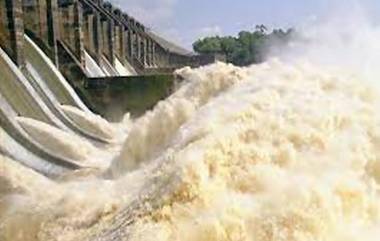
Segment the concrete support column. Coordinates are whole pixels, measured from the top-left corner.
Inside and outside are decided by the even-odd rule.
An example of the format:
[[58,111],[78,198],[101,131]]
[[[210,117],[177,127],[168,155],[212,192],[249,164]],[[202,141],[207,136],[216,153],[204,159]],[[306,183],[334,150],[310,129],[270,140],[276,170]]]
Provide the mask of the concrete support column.
[[36,3],[37,4],[36,8],[38,16],[37,15],[38,21],[38,31],[39,38],[43,40],[43,41],[47,40],[48,24],[47,23],[47,11],[46,4],[47,4],[46,0],[37,0]]
[[150,48],[151,44],[151,41],[148,37],[147,42],[146,50],[147,48],[146,54],[147,56],[146,61],[146,65],[149,66],[151,65],[150,61],[151,55],[151,46]]
[[57,43],[57,39],[59,39],[59,34],[58,13],[58,5],[57,0],[46,0],[47,18],[47,25],[48,33],[47,31],[48,37],[48,44],[51,50],[52,50],[52,54],[51,58],[57,67],[58,67],[58,56]]
[[143,38],[140,34],[140,43],[139,41],[140,50],[139,59],[140,63],[144,65],[144,36]]
[[13,53],[8,53],[12,59],[19,67],[23,67],[25,62],[24,61],[23,46],[24,36],[24,31],[22,5],[22,0],[5,0],[6,4],[7,12],[7,16],[9,25],[8,25],[10,36],[10,46],[7,47]]
[[119,38],[121,38],[117,41],[119,41],[120,50],[119,56],[121,59],[121,60],[123,64],[126,60],[126,39],[125,28],[124,26],[120,26],[119,29]]
[[74,18],[73,21],[74,28],[73,32],[74,36],[74,53],[78,59],[80,63],[84,66],[85,63],[84,50],[83,32],[82,28],[83,20],[82,8],[78,0],[74,1],[73,9],[74,13],[73,14]]
[[95,55],[96,55],[95,59],[99,64],[103,51],[104,44],[103,42],[103,38],[102,33],[103,35],[102,28],[102,24],[101,17],[100,13],[96,11],[94,17],[94,23],[93,27],[94,35],[92,36],[94,41],[95,51]]
[[136,53],[136,57],[135,55],[136,59],[138,59],[140,62],[141,50],[141,39],[139,34],[135,32],[135,39]]
[[130,33],[128,28],[125,28],[124,35],[124,42],[125,58],[126,58],[130,56],[130,45],[129,41],[130,41],[129,35]]
[[146,37],[143,37],[142,42],[142,49],[143,47],[142,56],[142,63],[145,67],[147,64],[148,54],[147,41],[148,41]]
[[135,45],[135,38],[134,31],[130,29],[128,32],[128,41],[129,55],[132,60],[135,55],[135,50],[136,52]]
[[153,57],[154,59],[153,52],[153,46],[154,44],[152,40],[150,38],[149,40],[148,50],[149,54],[149,58],[148,62],[149,66],[153,66],[153,61],[154,63]]
[[157,61],[156,60],[156,45],[153,41],[152,43],[152,51],[151,49],[152,54],[152,58],[151,62],[152,66],[156,66]]
[[108,46],[106,46],[108,49],[107,53],[109,54],[108,59],[113,66],[114,64],[115,48],[114,43],[115,39],[114,34],[114,22],[110,19],[108,20],[107,21],[107,30]]
[[87,20],[87,24],[86,28],[88,37],[87,42],[88,40],[87,46],[88,50],[92,53],[93,53],[97,52],[95,51],[94,34],[94,14],[92,13],[88,13],[86,16]]

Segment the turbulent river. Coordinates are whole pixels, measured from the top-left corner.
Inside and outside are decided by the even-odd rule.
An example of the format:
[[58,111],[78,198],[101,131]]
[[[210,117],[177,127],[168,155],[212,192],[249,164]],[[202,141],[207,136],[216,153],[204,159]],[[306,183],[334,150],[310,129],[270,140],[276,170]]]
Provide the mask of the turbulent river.
[[[380,99],[379,90],[362,72],[339,66],[330,68],[305,60],[288,62],[272,58],[263,64],[242,68],[220,63],[196,69],[186,68],[176,71],[184,80],[183,85],[171,96],[157,105],[153,110],[136,120],[127,120],[118,124],[107,124],[98,119],[98,132],[109,139],[115,136],[116,142],[107,150],[101,150],[101,156],[107,156],[99,166],[110,166],[103,172],[91,170],[72,174],[53,181],[19,165],[5,157],[0,158],[0,241],[75,241],[79,240],[188,241],[212,240],[293,241],[378,241],[380,234],[380,117],[379,113]],[[94,147],[78,143],[83,148],[79,150],[64,141],[58,142],[59,136],[48,140],[68,146],[64,151],[73,151],[67,155],[86,159],[99,151]],[[84,122],[90,118],[69,107],[64,107],[67,112]],[[28,120],[21,120],[25,125],[34,126],[38,125]]]

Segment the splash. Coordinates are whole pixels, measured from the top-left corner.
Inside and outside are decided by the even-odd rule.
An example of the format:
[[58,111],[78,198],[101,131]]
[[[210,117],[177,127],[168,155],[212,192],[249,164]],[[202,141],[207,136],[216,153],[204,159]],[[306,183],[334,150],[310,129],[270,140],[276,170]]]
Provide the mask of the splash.
[[71,106],[62,105],[61,108],[70,118],[82,128],[88,132],[107,140],[112,141],[116,135],[116,131],[112,125],[100,116],[89,112],[85,112],[75,107]]
[[[134,122],[120,155],[113,162],[114,175],[120,178],[111,181],[89,180],[78,183],[68,183],[55,187],[57,196],[41,208],[38,198],[27,207],[38,208],[38,228],[29,233],[41,240],[111,240],[115,238],[129,240],[252,240],[301,241],[316,240],[339,241],[377,240],[380,228],[379,188],[380,174],[380,117],[377,110],[380,102],[378,91],[371,83],[363,82],[360,76],[345,69],[329,69],[306,62],[287,64],[275,59],[261,65],[240,68],[220,63],[198,69],[185,69],[178,71],[188,82],[168,99],[162,102],[152,111]],[[12,230],[12,223],[6,223],[5,230]],[[64,208],[59,206],[63,201],[69,202]],[[27,230],[17,223],[17,229]]]
[[62,156],[78,162],[83,161],[87,159],[91,153],[95,151],[95,147],[85,140],[80,138],[73,134],[68,133],[55,127],[33,119],[22,117],[17,117],[17,120],[20,124],[26,131],[30,135],[36,140],[43,146],[52,152]]
[[[145,215],[136,219],[133,224],[125,228],[124,235],[130,240],[301,240],[377,240],[379,227],[379,197],[378,193],[379,169],[379,116],[377,112],[379,101],[376,89],[366,85],[346,70],[341,72],[331,71],[306,63],[291,66],[275,60],[262,65],[241,69],[219,64],[198,70],[184,70],[188,77],[196,82],[207,81],[212,90],[223,80],[231,78],[230,85],[215,92],[208,91],[203,105],[196,105],[197,109],[177,130],[169,129],[170,135],[157,157],[149,162],[159,166],[154,173],[157,189],[148,203],[154,203],[161,199],[159,207],[145,209]],[[189,99],[202,93],[201,89],[193,88]],[[179,93],[190,93],[184,87]],[[171,121],[170,116],[160,122]],[[162,104],[172,105],[170,100]],[[232,71],[226,76],[225,69]],[[147,145],[146,150],[150,151],[151,146]],[[154,112],[159,112],[161,108],[157,108]]]
[[[331,36],[330,40],[323,44],[308,41],[306,45],[302,42],[292,45],[299,50],[259,65],[242,68],[220,63],[196,69],[186,68],[176,71],[184,80],[184,84],[171,96],[140,118],[132,121],[126,116],[124,123],[113,125],[73,109],[64,107],[65,113],[79,125],[109,139],[120,139],[118,131],[127,136],[118,155],[113,161],[106,180],[93,175],[65,177],[56,182],[48,180],[29,170],[19,167],[8,159],[0,163],[0,209],[0,240],[15,241],[133,240],[176,241],[225,240],[272,241],[377,241],[380,234],[380,98],[380,91],[377,82],[380,76],[374,67],[378,58],[373,52],[376,37],[358,35],[347,42],[340,31],[323,34],[316,30],[312,36]],[[330,58],[320,58],[326,53]]]
[[[165,101],[159,103],[153,111],[149,112],[135,122],[131,128],[120,155],[113,165],[114,174],[117,175],[123,170],[130,170],[138,167],[140,163],[156,157],[161,154],[163,149],[171,145],[170,141],[181,126],[190,119],[195,114],[197,110],[222,91],[227,89],[235,83],[242,79],[245,75],[244,71],[239,71],[239,68],[229,65],[225,65],[220,63],[213,67],[206,67],[197,71],[186,68],[178,71],[177,74],[182,76],[189,83],[179,90]],[[220,72],[213,71],[216,67]]]

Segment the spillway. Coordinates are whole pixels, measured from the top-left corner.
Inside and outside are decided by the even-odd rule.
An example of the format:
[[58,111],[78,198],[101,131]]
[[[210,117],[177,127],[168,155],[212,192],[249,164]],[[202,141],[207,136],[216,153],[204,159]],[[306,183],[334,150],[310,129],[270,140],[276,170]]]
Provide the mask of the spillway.
[[0,49],[0,67],[2,71],[2,83],[0,86],[0,91],[4,96],[4,97],[10,104],[15,110],[18,114],[24,116],[40,120],[53,125],[64,128],[63,123],[57,118],[54,115],[49,109],[25,77],[9,58],[4,51]]
[[25,48],[26,64],[27,76],[36,90],[44,100],[44,102],[48,105],[50,110],[70,129],[86,137],[99,142],[106,142],[109,141],[95,134],[85,126],[81,126],[82,123],[75,122],[75,120],[66,115],[60,106],[69,105],[74,107],[90,116],[93,115],[83,103],[72,88],[51,61],[29,37],[25,36]]
[[50,98],[55,99],[62,105],[69,105],[77,107],[84,111],[88,111],[88,108],[86,106],[77,95],[72,87],[68,83],[53,63],[39,47],[25,34],[25,53],[27,68],[34,77],[39,80],[40,87],[47,91],[51,91]]
[[19,124],[16,120],[17,114],[7,102],[0,94],[0,137],[1,141],[0,146],[0,150],[3,154],[11,157],[28,167],[50,177],[58,176],[65,172],[75,170],[80,168],[80,166],[61,156],[56,155],[34,140]]
[[136,75],[136,73],[133,68],[129,64],[125,65],[116,57],[115,60],[115,68],[120,76],[127,76]]
[[107,76],[118,76],[118,72],[115,68],[108,60],[105,56],[102,56],[100,60],[100,66],[103,71],[106,75]]
[[[23,116],[35,119],[44,122],[53,126],[67,130],[65,125],[52,113],[18,68],[13,63],[5,53],[0,48],[0,68],[2,71],[0,90],[0,102],[2,126],[7,133],[6,138],[12,141],[6,142],[1,142],[2,149],[6,150],[8,154],[31,167],[41,171],[43,165],[40,160],[34,161],[36,155],[45,160],[44,162],[51,161],[58,168],[46,168],[42,172],[51,175],[57,174],[55,170],[60,169],[60,170],[69,168],[74,169],[79,166],[72,163],[68,159],[58,156],[44,148],[31,138],[17,122],[15,119],[18,116]],[[17,151],[27,148],[27,152]],[[29,161],[27,154],[32,153]],[[11,143],[15,143],[15,147],[10,147]],[[54,170],[54,173],[49,173],[49,170]],[[25,148],[19,148],[20,144]],[[19,154],[21,158],[17,158]]]
[[[97,129],[103,127],[97,124],[102,119],[90,112],[54,65],[42,51],[34,44],[32,40],[25,36],[25,51],[26,65],[23,72],[18,69],[4,52],[0,48],[0,68],[2,72],[2,84],[0,88],[1,124],[5,139],[0,144],[0,148],[7,155],[27,166],[48,176],[57,176],[69,171],[88,166],[75,159],[75,155],[66,155],[54,147],[67,146],[64,141],[71,136],[79,135],[85,145],[88,140],[98,146],[103,146],[113,140],[97,134]],[[61,130],[63,134],[58,139],[53,139],[48,143],[39,137],[47,126],[51,126],[51,132],[59,134],[53,130]],[[75,116],[66,114],[63,106],[69,106],[77,110],[77,112],[86,117],[84,121],[78,122]],[[33,127],[18,118],[20,116],[30,118],[41,123]],[[109,126],[108,131],[113,128],[105,121],[102,125]],[[73,144],[79,141],[72,140]],[[64,137],[66,131],[68,136]]]
[[[13,138],[5,131],[0,127],[0,138],[2,142],[0,146],[0,154],[6,156],[13,158],[24,165],[24,166],[36,171],[46,176],[53,178],[60,176],[63,173],[76,170],[80,168],[80,166],[74,164],[60,159],[52,156],[49,153],[45,152],[43,148],[34,142],[28,143],[29,141],[27,139],[24,141],[18,142]],[[26,148],[28,146],[32,146],[35,153]]]
[[87,73],[89,77],[103,77],[107,76],[106,74],[96,62],[86,50],[85,53],[85,60]]

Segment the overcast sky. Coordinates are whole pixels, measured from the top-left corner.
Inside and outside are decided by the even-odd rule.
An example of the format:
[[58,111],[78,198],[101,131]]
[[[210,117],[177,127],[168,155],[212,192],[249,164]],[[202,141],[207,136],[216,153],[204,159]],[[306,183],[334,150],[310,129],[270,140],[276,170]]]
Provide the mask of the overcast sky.
[[201,37],[211,35],[235,35],[241,30],[252,30],[256,24],[264,24],[270,27],[281,27],[286,28],[292,26],[299,26],[309,22],[315,21],[326,18],[331,15],[336,11],[345,12],[346,17],[352,9],[354,5],[360,5],[373,22],[380,21],[380,0],[271,0],[158,0],[110,0],[116,5],[120,6],[126,12],[145,24],[156,32],[189,49],[194,41]]

